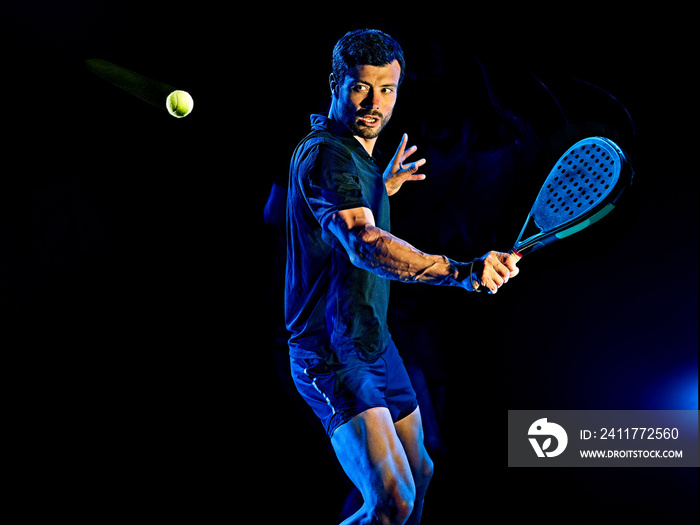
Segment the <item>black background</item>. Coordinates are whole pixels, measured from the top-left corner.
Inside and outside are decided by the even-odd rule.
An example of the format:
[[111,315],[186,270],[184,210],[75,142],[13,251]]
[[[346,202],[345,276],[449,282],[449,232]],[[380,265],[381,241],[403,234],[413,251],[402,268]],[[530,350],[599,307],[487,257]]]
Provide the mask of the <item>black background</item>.
[[[211,517],[252,512],[259,523],[332,523],[350,487],[336,464],[325,437],[289,386],[279,340],[281,308],[279,232],[263,222],[262,213],[273,179],[285,176],[291,151],[307,130],[309,113],[327,110],[330,49],[347,30],[366,26],[386,30],[404,44],[410,74],[402,88],[394,119],[378,144],[390,156],[403,130],[421,148],[420,129],[414,117],[429,108],[447,118],[469,109],[468,97],[483,97],[473,56],[479,56],[502,103],[533,123],[545,140],[563,127],[553,100],[524,71],[534,72],[557,96],[572,122],[604,121],[620,131],[636,169],[634,193],[606,229],[592,230],[522,260],[521,275],[493,297],[467,295],[453,289],[418,289],[420,322],[439,327],[440,383],[445,396],[442,430],[447,449],[435,454],[436,472],[425,509],[425,523],[463,523],[485,509],[496,521],[556,515],[571,522],[658,519],[688,524],[697,521],[697,469],[507,469],[505,453],[506,409],[697,409],[697,173],[691,140],[696,132],[689,35],[678,21],[690,14],[633,13],[602,6],[518,12],[445,6],[388,13],[367,6],[266,8],[168,4],[148,7],[116,2],[39,2],[2,9],[3,175],[0,184],[0,310],[11,406],[19,421],[8,431],[19,438],[13,454],[20,464],[15,483],[26,512],[101,519],[115,515],[209,522]],[[192,115],[178,120],[90,74],[82,63],[100,57],[190,92],[196,101]],[[442,206],[427,160],[426,181],[405,187],[393,201],[395,232],[426,251],[438,251],[428,211]],[[496,249],[508,250],[532,199],[521,199],[499,217]],[[635,135],[618,105],[594,90],[579,98],[569,79],[584,79],[614,94],[633,117]],[[437,56],[447,72],[430,90],[424,79]]]

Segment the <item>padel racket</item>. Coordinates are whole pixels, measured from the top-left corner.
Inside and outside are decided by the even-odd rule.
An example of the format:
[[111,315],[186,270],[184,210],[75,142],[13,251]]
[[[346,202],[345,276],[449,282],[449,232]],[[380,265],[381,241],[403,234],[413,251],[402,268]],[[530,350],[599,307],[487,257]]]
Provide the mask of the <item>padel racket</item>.
[[556,163],[545,180],[511,252],[519,258],[551,243],[577,233],[598,221],[612,211],[626,187],[630,185],[634,174],[631,163],[618,145],[610,139],[602,137],[590,137],[578,141],[565,152]]

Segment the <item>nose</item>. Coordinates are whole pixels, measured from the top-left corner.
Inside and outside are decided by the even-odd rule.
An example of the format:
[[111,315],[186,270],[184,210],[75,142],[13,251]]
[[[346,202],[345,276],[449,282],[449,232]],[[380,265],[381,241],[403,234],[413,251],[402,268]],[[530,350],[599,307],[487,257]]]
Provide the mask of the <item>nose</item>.
[[370,89],[366,98],[362,102],[361,106],[366,109],[379,109],[380,105],[380,100],[378,92],[373,89]]

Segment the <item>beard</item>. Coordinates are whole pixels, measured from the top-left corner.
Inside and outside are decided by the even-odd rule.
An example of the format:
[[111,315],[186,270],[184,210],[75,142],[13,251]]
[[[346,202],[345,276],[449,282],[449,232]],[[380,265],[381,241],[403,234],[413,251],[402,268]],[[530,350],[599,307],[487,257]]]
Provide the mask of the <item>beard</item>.
[[[381,112],[370,110],[361,110],[356,113],[349,119],[348,126],[355,136],[365,139],[372,139],[377,138],[391,118],[391,114],[384,116]],[[367,117],[369,117],[377,119],[378,125],[370,126],[365,124],[362,119]]]

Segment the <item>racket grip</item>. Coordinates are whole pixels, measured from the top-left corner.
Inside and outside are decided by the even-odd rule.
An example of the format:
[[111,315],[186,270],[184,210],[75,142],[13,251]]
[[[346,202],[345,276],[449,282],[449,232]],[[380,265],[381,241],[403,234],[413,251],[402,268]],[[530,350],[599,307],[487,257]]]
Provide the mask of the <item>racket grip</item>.
[[519,261],[523,256],[519,251],[514,248],[512,248],[508,253],[515,256]]

